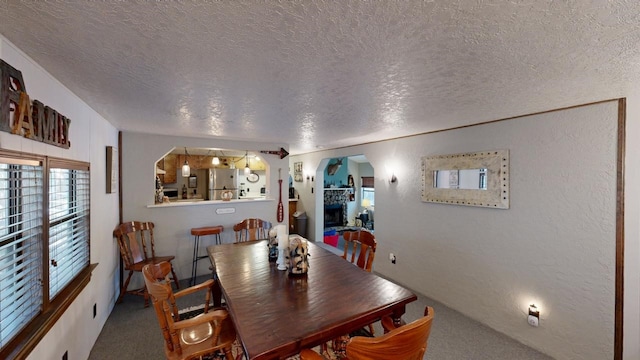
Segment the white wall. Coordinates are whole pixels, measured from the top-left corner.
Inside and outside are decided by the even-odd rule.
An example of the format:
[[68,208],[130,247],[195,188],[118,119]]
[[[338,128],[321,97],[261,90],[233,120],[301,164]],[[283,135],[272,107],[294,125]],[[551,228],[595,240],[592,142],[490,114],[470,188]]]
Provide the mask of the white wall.
[[[106,146],[117,146],[117,130],[38,65],[25,55],[15,46],[0,36],[0,58],[22,72],[27,92],[32,99],[37,99],[71,119],[71,123],[69,136],[71,143],[70,149],[64,149],[0,131],[0,144],[1,148],[88,162],[91,163],[91,263],[100,263],[93,273],[89,284],[71,305],[46,336],[29,355],[29,359],[60,359],[66,350],[70,359],[86,359],[114,305],[117,279],[118,251],[111,234],[118,221],[118,195],[105,193],[105,168]],[[97,317],[93,319],[93,303],[97,304]]]
[[[259,190],[264,186],[266,186],[266,172],[263,170],[256,170],[252,172],[256,173],[259,177],[256,182],[252,183],[248,181],[246,175],[244,175],[244,171],[241,168],[238,173],[238,185],[243,187],[245,193],[244,197],[249,198],[253,198],[262,196]],[[286,179],[286,174],[283,173],[283,198],[288,198],[288,179]]]
[[[159,255],[176,255],[173,263],[177,276],[181,279],[190,277],[192,264],[194,240],[190,232],[190,228],[215,225],[223,225],[222,241],[228,243],[235,241],[232,226],[246,218],[260,218],[277,224],[278,180],[278,168],[281,168],[284,209],[284,223],[288,224],[287,188],[288,158],[281,159],[276,155],[265,154],[262,159],[269,167],[265,174],[268,200],[248,200],[225,202],[204,202],[193,205],[174,207],[165,206],[155,207],[146,207],[154,203],[154,163],[174,147],[229,148],[238,148],[253,151],[279,149],[284,144],[278,144],[184,137],[177,137],[125,132],[123,136],[122,166],[123,198],[123,221],[153,221],[155,225],[156,252]],[[205,259],[198,262],[198,275],[209,273],[210,262]],[[215,243],[210,235],[201,240],[202,255],[206,253],[203,247]],[[142,277],[137,273],[131,281],[130,289],[142,284]],[[218,208],[234,208],[235,214],[216,214]]]
[[[615,281],[615,246],[617,101],[604,103],[467,128],[291,157],[290,162],[304,161],[305,167],[323,167],[323,159],[363,153],[375,168],[376,190],[376,237],[379,244],[374,270],[488,325],[528,345],[559,359],[613,359]],[[420,200],[421,182],[420,156],[477,151],[509,148],[511,177],[511,209],[503,210],[425,203]],[[304,209],[316,209],[309,183],[296,183]],[[541,325],[536,329],[526,323],[527,305],[534,301],[541,309]],[[314,222],[316,212],[307,210],[313,238],[320,239],[321,231]],[[626,340],[634,342],[639,338],[637,330],[624,335]],[[393,265],[385,259],[390,251],[397,255],[397,264]],[[637,312],[638,300],[636,296],[626,304]],[[388,178],[393,171],[398,178],[398,184],[390,184]],[[638,260],[636,253],[625,261]],[[637,279],[635,283],[629,291],[636,293]],[[634,358],[630,349],[624,358]]]

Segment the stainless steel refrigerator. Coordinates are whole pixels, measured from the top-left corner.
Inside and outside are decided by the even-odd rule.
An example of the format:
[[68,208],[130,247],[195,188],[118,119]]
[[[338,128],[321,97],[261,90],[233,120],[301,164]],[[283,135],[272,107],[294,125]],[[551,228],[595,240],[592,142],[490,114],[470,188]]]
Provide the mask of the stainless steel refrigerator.
[[233,199],[238,199],[238,193],[237,185],[238,177],[238,169],[216,169],[208,169],[208,200],[221,200],[221,193],[225,190],[232,190],[234,194]]

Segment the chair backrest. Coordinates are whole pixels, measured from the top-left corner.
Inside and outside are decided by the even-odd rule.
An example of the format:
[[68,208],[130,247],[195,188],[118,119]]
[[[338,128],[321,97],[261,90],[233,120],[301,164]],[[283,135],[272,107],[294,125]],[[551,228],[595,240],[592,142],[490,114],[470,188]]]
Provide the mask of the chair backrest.
[[343,258],[355,264],[359,267],[369,272],[371,272],[373,261],[374,261],[377,244],[375,237],[371,232],[363,229],[358,231],[346,231],[343,233],[344,243],[344,251],[342,257]]
[[255,218],[250,218],[232,226],[235,233],[235,243],[241,242],[265,239],[269,239],[269,229],[272,227],[270,222]]
[[[142,270],[144,281],[152,300],[158,320],[165,342],[165,354],[168,359],[193,359],[205,354],[210,354],[222,348],[227,348],[230,355],[231,344],[235,338],[235,331],[230,324],[230,319],[224,326],[223,323],[228,317],[226,310],[217,310],[208,313],[209,292],[207,294],[204,311],[205,315],[181,321],[169,276],[171,272],[171,265],[168,261],[155,264],[145,265]],[[196,291],[197,286],[185,290],[188,295]],[[226,334],[222,335],[224,330]]]
[[153,229],[155,225],[151,222],[147,222],[134,221],[120,224],[112,233],[117,239],[120,251],[127,268],[133,264],[155,257],[154,240]]
[[159,324],[163,334],[166,349],[172,352],[174,351],[181,352],[179,339],[174,331],[172,336],[171,330],[175,321],[179,321],[179,316],[178,311],[170,281],[168,276],[171,272],[171,264],[167,262],[162,262],[158,264],[145,265],[142,271],[145,284],[150,295],[155,309]]
[[429,336],[431,330],[434,312],[432,307],[426,307],[425,312],[425,316],[413,322],[395,329],[384,335],[375,338],[357,336],[350,339],[346,347],[346,355],[349,360],[360,360],[364,359],[373,360],[401,359],[408,360],[422,360],[427,349]]

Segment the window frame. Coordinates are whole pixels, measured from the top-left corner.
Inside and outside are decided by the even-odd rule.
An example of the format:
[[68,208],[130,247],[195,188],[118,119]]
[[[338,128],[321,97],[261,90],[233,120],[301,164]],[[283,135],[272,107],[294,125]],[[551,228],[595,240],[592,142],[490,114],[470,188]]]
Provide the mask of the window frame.
[[[370,201],[370,206],[375,206],[375,198],[374,177],[370,176],[372,177],[361,177],[360,200],[361,203],[367,197]],[[372,196],[366,196],[366,193],[371,193],[374,195]]]
[[[91,174],[90,163],[41,155],[31,154],[8,150],[0,149],[0,159],[6,161],[10,160],[15,161],[38,161],[42,166],[42,213],[41,217],[42,225],[41,248],[42,266],[42,284],[40,296],[42,296],[42,308],[39,314],[32,318],[25,327],[14,336],[4,347],[0,348],[0,358],[5,359],[26,358],[29,354],[45,336],[88,284],[90,280],[92,271],[97,264],[90,264],[91,238],[90,228],[91,206]],[[78,272],[67,285],[63,287],[52,299],[49,294],[49,229],[49,177],[51,168],[60,168],[74,170],[87,170],[89,179],[88,192],[88,212],[87,216],[88,228],[86,236],[88,259],[87,263]]]

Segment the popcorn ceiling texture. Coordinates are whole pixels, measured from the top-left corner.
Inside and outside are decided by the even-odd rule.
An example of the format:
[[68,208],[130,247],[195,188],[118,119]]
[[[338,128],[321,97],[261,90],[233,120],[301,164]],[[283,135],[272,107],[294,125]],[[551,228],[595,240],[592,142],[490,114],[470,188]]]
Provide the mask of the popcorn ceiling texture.
[[[525,1],[517,2],[493,1],[238,1],[103,1],[81,2],[0,1],[0,33],[121,130],[188,136],[213,136],[290,143],[292,154],[316,150],[316,146],[335,147],[400,136],[623,96],[629,83],[638,82],[640,57],[638,18],[640,3],[633,1]],[[30,74],[24,74],[28,90]]]

